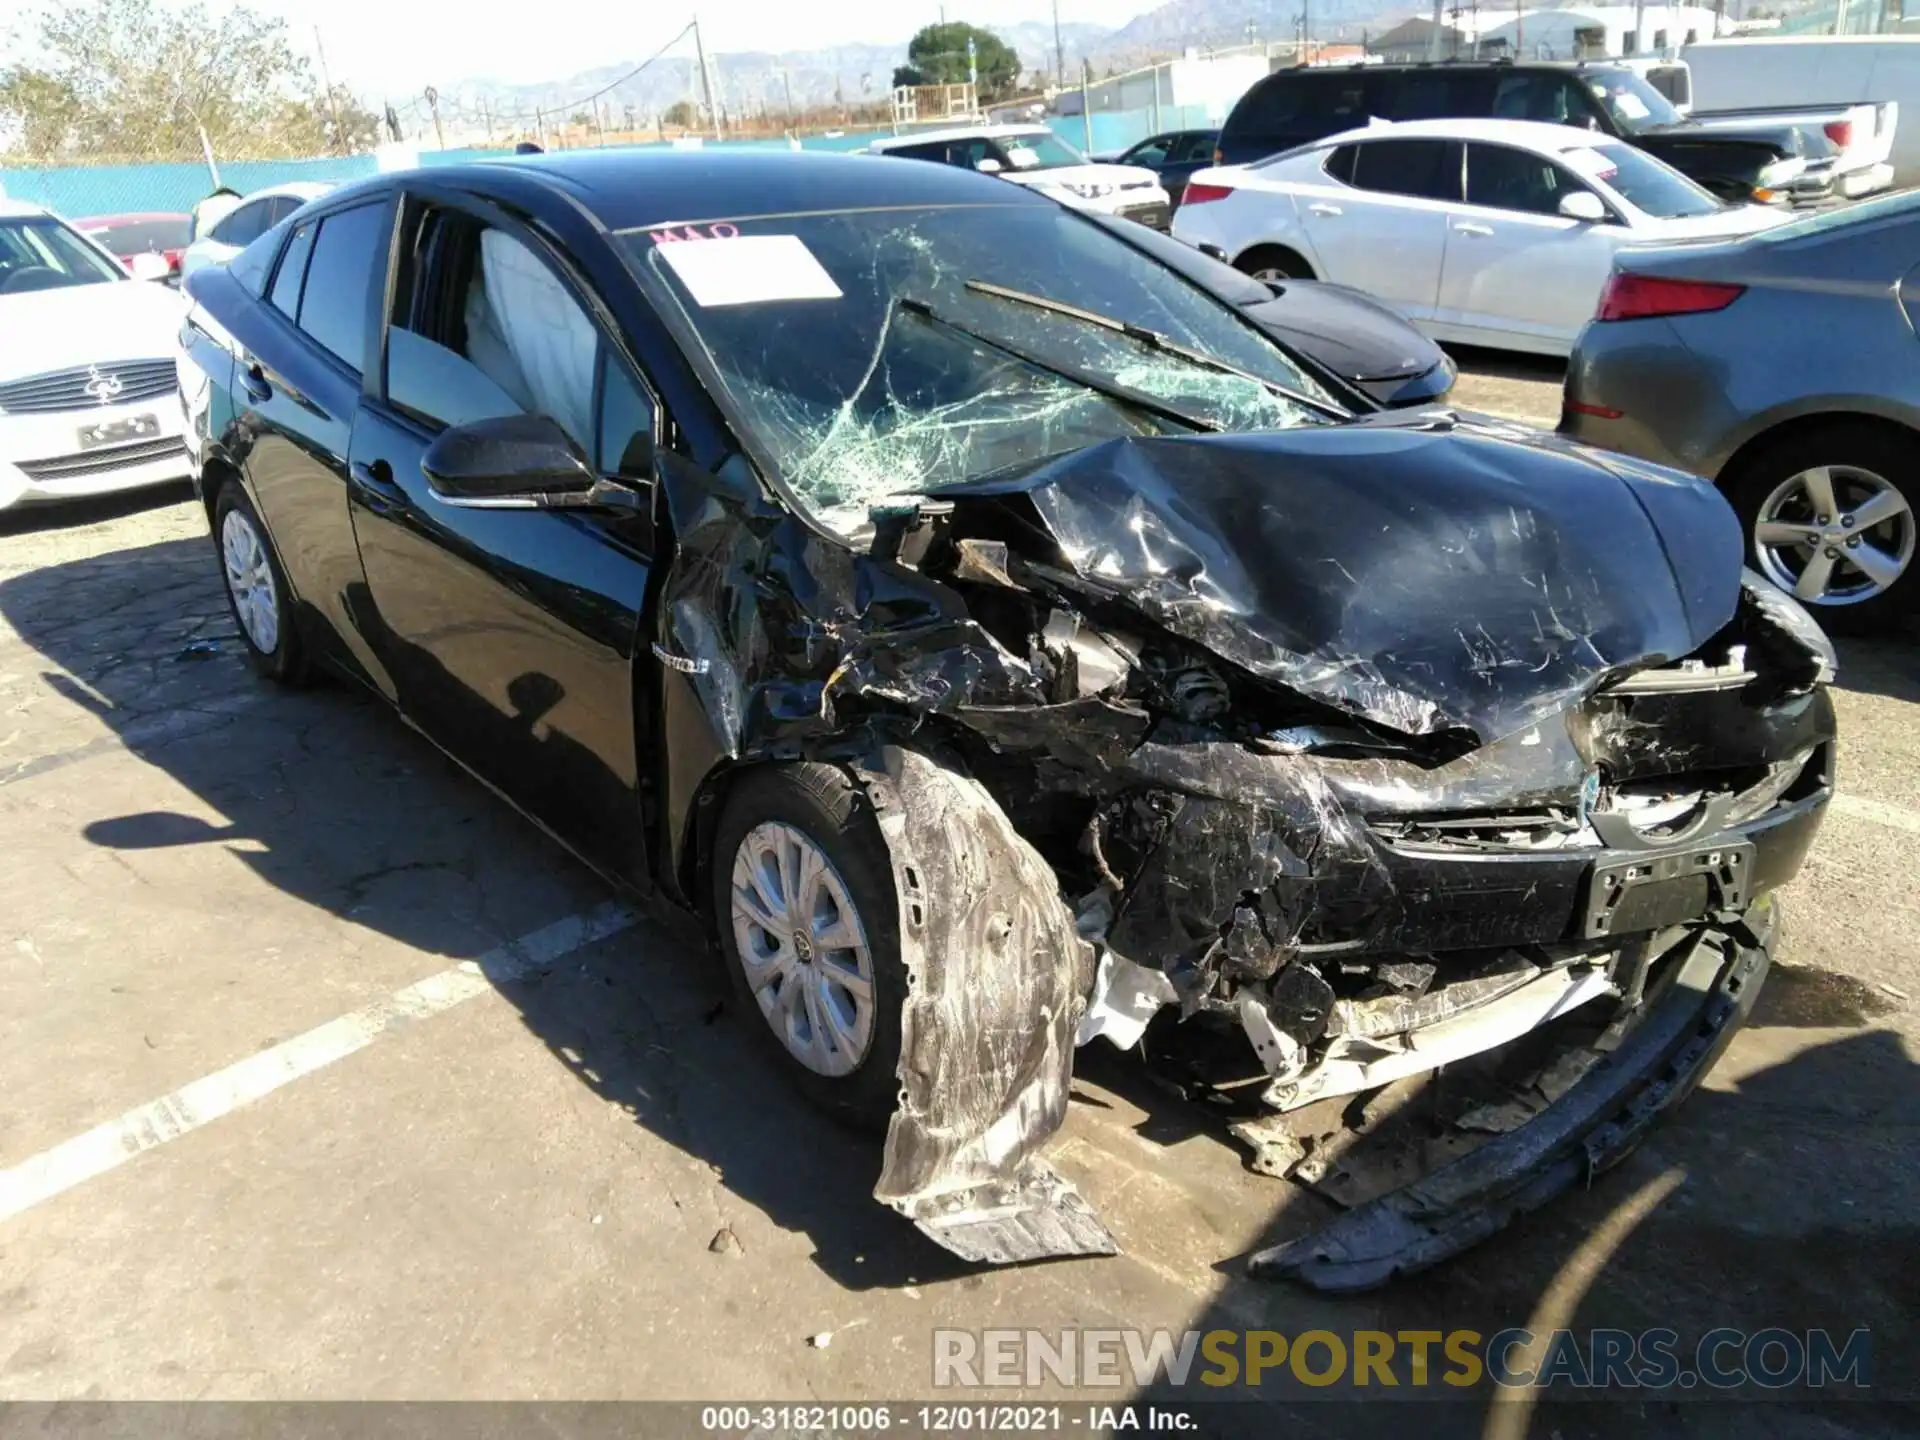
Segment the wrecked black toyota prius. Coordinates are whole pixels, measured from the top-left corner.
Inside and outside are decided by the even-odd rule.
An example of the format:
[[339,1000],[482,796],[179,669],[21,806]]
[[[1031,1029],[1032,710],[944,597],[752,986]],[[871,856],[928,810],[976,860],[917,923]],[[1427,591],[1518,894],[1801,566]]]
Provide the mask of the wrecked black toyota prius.
[[1220,1113],[1257,1168],[1337,1199],[1338,1219],[1251,1262],[1321,1288],[1361,1288],[1452,1254],[1615,1159],[1700,1077],[1749,1008],[1768,967],[1776,889],[1799,870],[1832,789],[1832,650],[1797,604],[1742,567],[1741,535],[1723,499],[1694,479],[1439,408],[1378,413],[1206,292],[1062,206],[966,171],[815,155],[592,153],[390,175],[332,193],[188,285],[193,445],[218,558],[253,663],[282,682],[323,666],[356,679],[604,874],[704,929],[722,953],[750,1026],[822,1105],[887,1131],[877,1196],[957,1254],[989,1263],[1116,1248],[1096,1212],[1040,1156],[1065,1114],[1077,1045],[1120,1046]]

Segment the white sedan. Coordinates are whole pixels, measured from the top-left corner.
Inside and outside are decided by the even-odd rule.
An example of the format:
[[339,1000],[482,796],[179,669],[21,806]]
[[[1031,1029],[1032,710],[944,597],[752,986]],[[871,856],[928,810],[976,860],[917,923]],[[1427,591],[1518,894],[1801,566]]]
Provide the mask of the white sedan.
[[[40,207],[0,200],[0,510],[36,502],[62,500],[184,479],[190,472],[174,358],[185,306],[177,290],[130,275],[115,256]],[[157,254],[137,268],[157,279],[169,271]]]
[[1172,227],[1177,238],[1218,253],[1260,279],[1314,278],[1352,285],[1394,305],[1435,339],[1557,355],[1568,355],[1577,332],[1592,315],[1616,251],[1625,246],[1744,235],[1782,223],[1789,215],[1764,206],[1723,204],[1693,181],[1633,146],[1583,129],[1519,121],[1450,119],[1375,126],[1339,134],[1259,163],[1201,170],[1191,180]]
[[182,278],[207,265],[224,264],[259,236],[306,203],[330,192],[338,182],[290,182],[257,190],[245,196],[223,190],[201,201],[193,212],[193,239],[180,258]]

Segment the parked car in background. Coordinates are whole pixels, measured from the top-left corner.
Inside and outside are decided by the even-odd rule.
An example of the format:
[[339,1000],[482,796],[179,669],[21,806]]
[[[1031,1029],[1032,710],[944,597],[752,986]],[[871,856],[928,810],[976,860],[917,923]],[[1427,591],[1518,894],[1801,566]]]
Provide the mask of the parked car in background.
[[173,359],[184,306],[175,290],[131,276],[118,259],[39,206],[0,200],[0,508],[67,499],[185,479],[189,472]]
[[1915,562],[1916,517],[1920,515],[1920,376],[1914,332],[1920,309],[1912,278],[1920,255],[1920,193],[1903,192],[1809,217],[1739,242],[1622,252],[1593,320],[1578,337],[1567,373],[1562,431],[1579,440],[1714,477],[1740,514],[1754,566],[1830,622],[1871,624],[1920,607],[1920,565]]
[[[1275,72],[1243,94],[1222,127],[1218,160],[1229,165],[1250,163],[1374,121],[1491,118],[1574,126],[1629,143],[1675,167],[1724,200],[1787,200],[1789,185],[1805,170],[1808,142],[1798,126],[1767,120],[1682,115],[1631,66],[1601,62],[1449,63],[1442,65],[1371,64],[1347,67],[1300,67]],[[1822,139],[1819,154],[1831,153]]]
[[1629,245],[1743,235],[1788,221],[1790,215],[1773,207],[1723,204],[1691,180],[1632,146],[1579,129],[1518,121],[1430,120],[1353,131],[1254,166],[1201,170],[1190,183],[1172,229],[1180,240],[1217,249],[1241,270],[1263,279],[1320,278],[1354,286],[1392,305],[1437,339],[1564,356],[1591,313],[1616,252]]
[[202,203],[195,211],[193,238],[182,255],[180,268],[183,276],[207,265],[225,263],[247,245],[309,201],[321,197],[335,188],[335,182],[295,182],[264,188],[242,196],[229,191],[216,195],[219,204]]
[[[1455,1254],[1619,1157],[1712,1064],[1766,979],[1778,889],[1796,874],[1832,793],[1831,649],[1798,605],[1743,569],[1733,515],[1706,483],[1503,424],[1425,411],[1357,414],[1239,311],[1055,202],[963,169],[777,150],[702,155],[611,149],[378,176],[328,198],[186,285],[205,321],[185,338],[212,391],[200,487],[246,654],[264,677],[291,682],[318,663],[359,681],[606,875],[721,952],[740,1025],[814,1102],[887,1135],[874,1196],[963,1259],[990,1264],[1117,1249],[1101,1219],[1042,1155],[1066,1117],[1077,1046],[1175,1030],[1293,1158],[1374,1105],[1318,1105],[1449,1065],[1390,1173],[1419,1178],[1410,1156],[1450,1161],[1442,1201],[1392,1190],[1250,1265],[1324,1289],[1364,1288]],[[1531,1096],[1510,1134],[1456,1121]]]
[[872,154],[940,163],[993,175],[1034,190],[1073,207],[1113,214],[1155,228],[1166,229],[1171,212],[1170,198],[1153,171],[1136,165],[1092,162],[1044,125],[953,128],[883,139],[868,147]]
[[168,282],[177,284],[180,273],[181,257],[190,240],[191,216],[170,212],[141,212],[83,217],[73,220],[74,227],[120,257],[132,274],[135,256],[155,255],[165,262]]
[[[1819,35],[1803,34],[1703,40],[1686,46],[1681,54],[1689,75],[1691,93],[1704,107],[1731,112],[1748,107],[1792,107],[1812,105],[1847,110],[1858,117],[1863,106],[1873,120],[1854,124],[1849,142],[1859,144],[1863,135],[1887,135],[1891,143],[1883,159],[1891,165],[1894,184],[1907,188],[1920,182],[1920,35]],[[1902,106],[1909,120],[1903,128],[1894,123]]]
[[1214,154],[1219,132],[1214,128],[1169,132],[1151,137],[1120,153],[1114,163],[1148,169],[1156,174],[1172,205],[1177,207],[1187,181],[1193,173],[1214,163]]
[[1165,234],[1106,216],[1093,217],[1112,233],[1234,305],[1270,335],[1376,405],[1396,408],[1444,399],[1458,376],[1454,362],[1402,315],[1369,296],[1349,287],[1308,280],[1260,281],[1220,260]]

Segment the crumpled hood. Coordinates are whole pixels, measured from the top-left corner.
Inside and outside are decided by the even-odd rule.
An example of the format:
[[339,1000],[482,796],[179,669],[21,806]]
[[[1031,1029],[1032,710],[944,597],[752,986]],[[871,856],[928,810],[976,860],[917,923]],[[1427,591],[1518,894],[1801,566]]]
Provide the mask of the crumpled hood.
[[1077,575],[1128,600],[1169,630],[1252,672],[1407,734],[1468,729],[1486,744],[1566,707],[1611,674],[1688,655],[1732,619],[1739,595],[1742,546],[1739,526],[1725,500],[1706,482],[1495,422],[1453,424],[1431,412],[1377,416],[1351,424],[1280,432],[1105,441],[1023,473],[940,490],[963,511],[972,496],[1025,496]]

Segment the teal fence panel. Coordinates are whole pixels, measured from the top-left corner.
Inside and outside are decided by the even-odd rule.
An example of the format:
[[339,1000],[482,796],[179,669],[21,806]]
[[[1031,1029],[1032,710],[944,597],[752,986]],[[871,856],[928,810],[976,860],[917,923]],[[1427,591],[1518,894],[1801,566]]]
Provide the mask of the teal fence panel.
[[[0,169],[0,184],[8,198],[35,203],[69,217],[131,212],[186,212],[215,187],[204,163],[153,163],[132,165]],[[231,161],[220,165],[220,182],[244,193],[267,186],[298,181],[348,181],[376,173],[377,165],[372,155],[295,160]]]

